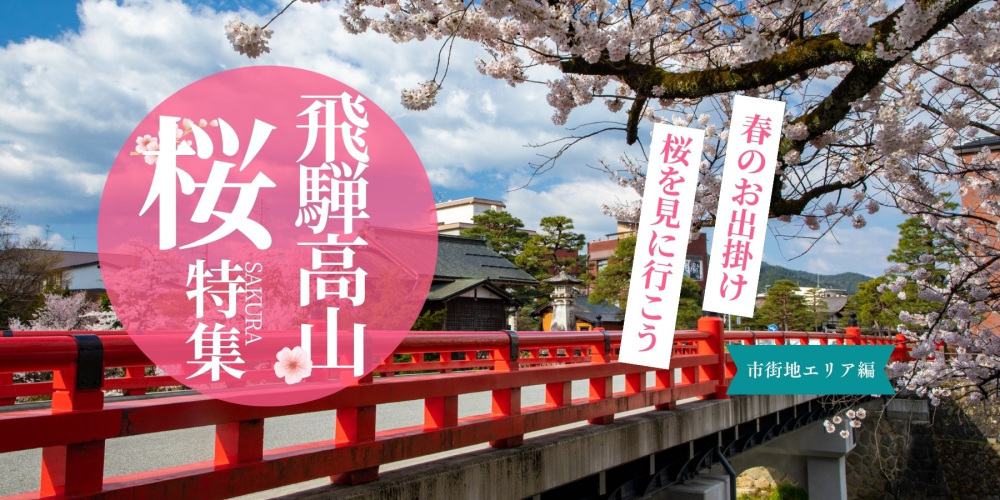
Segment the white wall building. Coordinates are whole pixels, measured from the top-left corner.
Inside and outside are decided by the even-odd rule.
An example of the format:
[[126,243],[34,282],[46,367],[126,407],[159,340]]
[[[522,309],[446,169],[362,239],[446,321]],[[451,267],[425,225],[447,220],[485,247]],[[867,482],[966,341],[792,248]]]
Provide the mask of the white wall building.
[[462,229],[467,229],[475,226],[472,218],[489,210],[501,211],[506,209],[506,205],[502,201],[473,197],[435,204],[437,214],[439,234],[459,235]]
[[[477,227],[473,222],[473,217],[484,213],[490,210],[505,211],[507,206],[501,201],[474,197],[435,204],[438,222],[438,234],[452,235],[459,236],[462,230]],[[532,230],[522,229],[520,231],[530,236],[534,236],[536,232]]]
[[819,297],[827,298],[834,297],[845,297],[848,295],[846,290],[840,289],[833,289],[810,287],[800,287],[795,291],[799,295],[810,297],[814,294]]
[[98,254],[94,252],[56,251],[50,251],[59,255],[61,261],[55,269],[53,275],[45,285],[51,285],[71,291],[104,291],[105,287],[100,270]]

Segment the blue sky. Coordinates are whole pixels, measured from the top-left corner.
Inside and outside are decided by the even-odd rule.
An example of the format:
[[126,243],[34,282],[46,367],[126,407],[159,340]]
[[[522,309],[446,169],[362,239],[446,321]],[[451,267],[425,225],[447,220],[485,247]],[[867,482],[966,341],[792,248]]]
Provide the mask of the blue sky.
[[[622,134],[608,134],[580,143],[552,169],[521,190],[539,153],[552,152],[525,146],[566,136],[566,128],[553,125],[544,85],[511,87],[479,74],[472,62],[482,51],[472,44],[456,44],[449,76],[434,108],[419,113],[402,109],[399,92],[431,77],[439,45],[432,41],[398,45],[380,36],[345,34],[338,19],[338,3],[296,4],[274,24],[273,52],[251,62],[235,53],[227,43],[222,26],[237,13],[250,22],[266,22],[285,2],[265,0],[137,0],[122,2],[94,0],[52,0],[41,2],[0,2],[0,123],[0,204],[14,205],[21,211],[21,234],[47,236],[56,248],[95,251],[97,209],[105,176],[118,150],[128,141],[135,125],[159,102],[191,82],[222,70],[254,64],[278,64],[310,69],[341,80],[367,95],[397,121],[421,156],[438,201],[474,196],[499,199],[530,228],[547,215],[569,215],[591,241],[615,230],[615,221],[601,213],[600,204],[636,198],[637,193],[616,187],[604,174],[592,168],[602,159],[613,163],[623,152],[638,153],[626,147]],[[886,266],[884,258],[897,242],[895,227],[903,217],[883,210],[861,231],[844,225],[822,239],[805,256],[789,262],[812,242],[799,239],[779,243],[770,236],[765,247],[765,262],[822,273],[855,271],[878,276]],[[598,104],[574,111],[568,126],[615,118]],[[784,225],[772,221],[773,230]]]
[[44,11],[40,5],[26,2],[6,2],[0,3],[0,32],[4,39],[4,44],[20,42],[30,37],[52,38],[65,31],[76,31],[79,26],[79,20],[76,14],[76,2],[72,0],[54,0],[46,4]]

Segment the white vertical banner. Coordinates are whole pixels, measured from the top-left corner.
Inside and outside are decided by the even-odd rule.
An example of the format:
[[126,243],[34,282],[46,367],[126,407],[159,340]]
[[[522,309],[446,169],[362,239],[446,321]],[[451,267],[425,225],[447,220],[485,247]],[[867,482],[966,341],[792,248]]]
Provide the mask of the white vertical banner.
[[769,210],[785,106],[785,102],[740,96],[736,96],[734,100],[715,226],[703,305],[704,310],[746,317],[753,316],[768,220]]
[[650,159],[648,163],[627,305],[625,314],[619,361],[664,369],[669,368],[679,297],[684,273],[694,200],[697,188],[705,131],[657,123],[653,127]]

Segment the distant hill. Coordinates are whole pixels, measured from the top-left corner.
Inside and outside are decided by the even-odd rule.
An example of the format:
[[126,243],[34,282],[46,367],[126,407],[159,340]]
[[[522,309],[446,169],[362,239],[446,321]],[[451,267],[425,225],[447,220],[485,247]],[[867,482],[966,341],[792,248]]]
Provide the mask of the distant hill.
[[[779,266],[762,263],[757,293],[764,293],[765,288],[769,287],[779,280],[785,279],[790,280],[803,287],[817,287],[817,274],[804,271],[793,270]],[[834,275],[818,275],[819,288],[845,289],[850,296],[856,293],[858,283],[871,280],[873,278],[857,273],[848,272]]]

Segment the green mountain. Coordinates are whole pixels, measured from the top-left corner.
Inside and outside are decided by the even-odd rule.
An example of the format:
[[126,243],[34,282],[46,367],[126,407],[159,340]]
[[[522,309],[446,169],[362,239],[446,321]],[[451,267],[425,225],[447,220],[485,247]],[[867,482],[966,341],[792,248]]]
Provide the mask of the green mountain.
[[818,286],[824,288],[845,289],[850,296],[856,293],[858,283],[871,280],[872,278],[861,274],[852,272],[829,275],[817,274],[804,271],[793,270],[779,266],[762,263],[757,294],[763,293],[766,288],[783,279],[791,280],[800,286],[811,287]]

